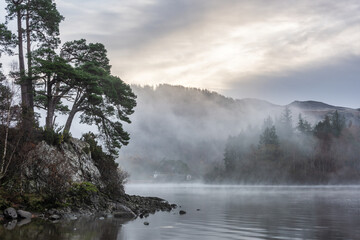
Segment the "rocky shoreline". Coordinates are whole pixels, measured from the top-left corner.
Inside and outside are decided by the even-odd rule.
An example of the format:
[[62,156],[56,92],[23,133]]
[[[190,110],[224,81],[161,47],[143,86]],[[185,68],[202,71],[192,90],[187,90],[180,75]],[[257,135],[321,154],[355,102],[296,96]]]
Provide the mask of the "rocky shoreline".
[[57,208],[47,209],[42,212],[31,212],[26,210],[26,206],[20,206],[16,209],[12,207],[6,208],[0,216],[0,222],[6,229],[11,230],[17,226],[21,226],[30,223],[32,219],[40,219],[56,223],[63,220],[75,220],[81,217],[86,217],[93,216],[97,217],[101,220],[105,218],[117,218],[122,220],[125,222],[139,218],[137,217],[143,218],[160,211],[170,211],[178,207],[176,204],[171,204],[165,200],[157,197],[145,197],[141,196],[124,194],[122,197],[117,200],[112,200],[99,195],[93,196],[90,204],[85,204],[70,206],[63,208]]
[[119,168],[113,157],[104,153],[94,139],[85,141],[70,137],[59,145],[55,146],[43,141],[39,142],[27,155],[26,164],[13,175],[19,177],[16,185],[12,185],[5,189],[0,188],[0,210],[5,210],[4,212],[0,211],[0,222],[8,229],[14,228],[16,225],[29,223],[34,218],[54,222],[68,219],[73,220],[83,216],[95,216],[99,218],[112,217],[127,220],[146,217],[158,211],[170,211],[177,207],[163,199],[155,197],[145,197],[125,194],[124,185],[127,174]]

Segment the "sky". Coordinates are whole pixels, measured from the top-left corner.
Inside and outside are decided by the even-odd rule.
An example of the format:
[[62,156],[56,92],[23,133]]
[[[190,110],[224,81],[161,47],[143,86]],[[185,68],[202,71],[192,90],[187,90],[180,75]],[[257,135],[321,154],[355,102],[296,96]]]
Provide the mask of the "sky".
[[[360,108],[360,7],[360,1],[355,0],[233,0],[89,0],[56,0],[57,8],[65,18],[60,27],[62,42],[84,38],[89,42],[101,42],[106,46],[112,67],[112,73],[120,77],[129,84],[154,85],[165,83],[212,90],[232,98],[257,98],[266,100],[276,104],[284,105],[296,100],[312,100],[325,102],[333,105]],[[0,1],[0,21],[3,21],[5,2]]]

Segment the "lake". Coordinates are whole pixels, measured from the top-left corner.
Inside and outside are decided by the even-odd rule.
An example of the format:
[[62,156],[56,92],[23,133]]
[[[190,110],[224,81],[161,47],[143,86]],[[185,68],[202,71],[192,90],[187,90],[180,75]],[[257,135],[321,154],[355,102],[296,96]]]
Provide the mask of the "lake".
[[[16,227],[10,231],[1,230],[0,239],[6,240],[10,239],[93,240],[106,240],[177,239],[195,240],[200,239],[212,240],[225,239],[324,239],[328,240],[337,239],[360,239],[360,186],[237,186],[229,185],[225,186],[196,184],[131,184],[126,186],[127,193],[148,196],[155,196],[163,198],[172,203],[176,203],[181,206],[171,212],[160,212],[143,219],[138,219],[125,223],[118,219],[112,218],[101,220],[97,218],[86,218],[70,221],[66,221],[55,224],[36,221],[26,225]],[[178,210],[185,210],[186,214],[180,215]],[[143,225],[144,221],[149,222],[148,226]]]

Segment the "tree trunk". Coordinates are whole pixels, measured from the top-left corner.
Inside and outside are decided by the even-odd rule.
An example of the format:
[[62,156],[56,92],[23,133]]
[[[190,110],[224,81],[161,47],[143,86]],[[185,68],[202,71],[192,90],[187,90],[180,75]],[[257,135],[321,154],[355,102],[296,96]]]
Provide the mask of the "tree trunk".
[[28,105],[26,95],[27,95],[27,91],[26,85],[24,80],[25,78],[25,66],[24,61],[23,46],[22,27],[21,16],[21,12],[19,8],[17,11],[17,18],[18,38],[18,48],[19,54],[18,52],[19,60],[20,82],[21,90],[22,104],[23,106],[27,106]]
[[[29,7],[28,5],[26,16],[26,34],[27,48],[27,52],[28,76],[26,80],[27,88],[27,98],[29,102],[29,106],[33,111],[34,107],[33,93],[32,74],[32,61],[31,42],[31,38],[30,19]],[[29,1],[28,4],[31,4],[31,1]]]
[[47,108],[46,123],[46,128],[49,129],[53,129],[53,126],[54,122],[53,122],[55,107],[55,103],[54,105],[53,101],[49,101],[51,102],[49,103]]
[[74,117],[76,113],[77,113],[76,108],[73,107],[70,112],[65,125],[64,132],[70,132],[71,125]]
[[31,103],[32,101],[32,84],[30,80],[30,87],[29,85],[29,81],[27,78],[26,80],[25,71],[24,55],[23,48],[23,38],[22,34],[23,32],[22,25],[22,21],[20,8],[18,8],[17,11],[17,17],[18,39],[19,62],[20,80],[21,91],[22,105],[23,124],[23,126],[24,130],[31,133],[32,132],[34,120],[33,107]]
[[51,82],[51,78],[49,74],[47,77],[47,85],[46,83],[47,89],[47,103],[46,107],[47,111],[46,120],[46,126],[45,124],[46,129],[53,129],[53,124],[54,126],[53,120],[55,112],[56,100],[55,100],[53,95],[52,94],[52,87],[53,85],[49,82]]

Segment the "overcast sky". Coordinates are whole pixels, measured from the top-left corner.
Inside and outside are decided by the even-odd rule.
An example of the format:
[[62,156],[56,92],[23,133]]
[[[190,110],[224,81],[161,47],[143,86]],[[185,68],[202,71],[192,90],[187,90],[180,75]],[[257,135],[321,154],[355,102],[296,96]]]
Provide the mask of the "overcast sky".
[[[107,47],[114,74],[119,76],[127,83],[154,85],[164,83],[209,89],[234,98],[259,98],[278,104],[287,104],[295,100],[316,100],[331,104],[356,108],[360,108],[360,1],[356,0],[295,0],[143,0],[57,0],[57,5],[65,20],[61,25],[61,35],[62,41],[84,38],[91,42],[102,42]],[[4,8],[4,1],[0,1],[0,7]]]

